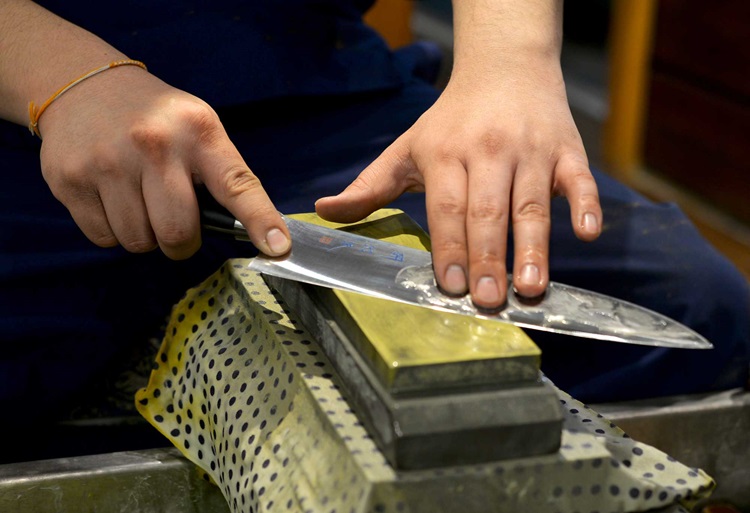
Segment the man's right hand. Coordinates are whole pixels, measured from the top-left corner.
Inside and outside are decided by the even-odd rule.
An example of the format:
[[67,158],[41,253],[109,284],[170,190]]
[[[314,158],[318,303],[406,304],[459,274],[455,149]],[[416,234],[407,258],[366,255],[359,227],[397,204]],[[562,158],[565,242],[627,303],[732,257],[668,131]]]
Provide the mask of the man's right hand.
[[95,244],[105,247],[121,245],[130,252],[146,252],[158,247],[171,259],[185,259],[197,251],[201,243],[199,213],[194,191],[194,183],[203,183],[215,198],[245,226],[251,241],[263,253],[274,256],[286,253],[291,244],[287,228],[262,186],[232,143],[213,109],[202,100],[170,86],[139,67],[122,66],[107,70],[79,83],[54,101],[39,119],[39,127],[42,137],[41,162],[43,175],[55,197],[65,205],[84,234]]

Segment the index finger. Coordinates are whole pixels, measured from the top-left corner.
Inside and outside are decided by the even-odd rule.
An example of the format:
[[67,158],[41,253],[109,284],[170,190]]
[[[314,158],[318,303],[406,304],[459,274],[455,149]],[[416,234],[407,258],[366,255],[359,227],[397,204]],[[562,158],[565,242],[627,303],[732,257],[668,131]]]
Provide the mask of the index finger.
[[225,134],[219,140],[202,151],[197,162],[199,176],[214,198],[240,221],[245,228],[252,243],[262,252],[271,256],[281,256],[291,249],[291,241],[288,229],[279,212],[277,211],[256,175],[252,172],[234,146]]

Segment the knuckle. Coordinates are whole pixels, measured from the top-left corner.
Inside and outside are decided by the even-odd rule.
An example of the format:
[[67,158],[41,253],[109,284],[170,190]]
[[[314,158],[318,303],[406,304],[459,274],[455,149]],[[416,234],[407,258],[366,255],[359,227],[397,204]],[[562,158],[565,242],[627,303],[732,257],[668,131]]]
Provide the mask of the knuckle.
[[86,165],[79,168],[77,172],[81,180],[81,184],[85,186],[91,184],[94,177],[100,176],[105,177],[109,180],[123,180],[129,183],[134,180],[130,175],[131,168],[124,163],[128,161],[120,157],[109,148],[102,148],[101,150],[92,152],[91,159]]
[[186,225],[174,222],[167,222],[153,228],[161,246],[176,249],[187,247],[192,245],[195,237],[194,231]]
[[84,197],[81,199],[86,199],[90,185],[88,175],[83,168],[77,167],[71,167],[67,168],[61,168],[56,172],[51,174],[52,178],[50,185],[56,187],[62,194],[75,194]]
[[129,238],[123,238],[119,241],[121,246],[128,251],[132,253],[145,253],[154,250],[157,246],[156,242],[151,238],[140,236],[139,237]]
[[564,152],[563,160],[569,163],[573,169],[583,172],[590,175],[588,158],[584,148],[579,149],[575,148]]
[[475,248],[470,254],[470,267],[486,268],[487,267],[492,268],[504,262],[504,260],[501,256],[499,250],[493,249],[489,247],[482,247],[480,248]]
[[543,238],[533,237],[526,237],[516,241],[515,254],[515,258],[517,262],[528,262],[532,263],[537,262],[545,262],[548,248],[548,246]]
[[223,127],[217,113],[208,105],[202,102],[191,101],[186,103],[180,113],[182,122],[194,130],[200,143],[203,144],[212,145],[215,141],[223,132]]
[[594,182],[591,173],[587,167],[576,166],[569,173],[569,179],[575,184],[593,184]]
[[141,239],[133,239],[135,240],[120,241],[120,245],[131,253],[147,253],[156,249],[156,244],[154,241]]
[[181,114],[184,118],[185,121],[190,123],[194,126],[207,129],[210,129],[220,125],[220,122],[218,116],[214,110],[207,104],[205,102],[192,100],[186,101],[181,105]]
[[71,215],[73,219],[83,233],[91,242],[100,247],[112,247],[117,246],[119,242],[103,214],[79,204],[73,204],[68,207]]
[[549,222],[549,208],[540,202],[532,200],[522,202],[516,206],[514,214],[514,221],[519,222],[529,221],[536,222]]
[[104,248],[113,247],[118,245],[118,240],[109,229],[95,227],[90,229],[85,234],[90,241],[96,245]]
[[458,198],[446,195],[439,198],[435,201],[435,210],[440,216],[464,218],[466,216],[467,212],[466,206],[464,202],[459,200]]
[[170,121],[161,118],[149,117],[133,124],[128,134],[133,145],[156,162],[164,161],[172,152],[176,141],[177,127],[197,140],[197,144],[211,144],[222,131],[222,126],[218,116],[212,108],[203,102],[192,99],[178,99],[172,105],[172,111],[174,115],[170,117]]
[[442,238],[431,240],[432,251],[445,255],[457,255],[466,254],[467,248],[465,241],[455,238],[447,237],[448,238],[442,237]]
[[165,124],[160,122],[144,121],[133,126],[130,131],[129,135],[133,145],[141,151],[151,159],[157,162],[162,162],[166,161],[168,155],[173,141],[173,131]]
[[250,193],[263,189],[260,181],[250,170],[247,166],[239,163],[235,163],[223,171],[221,175],[220,185],[222,194],[229,199],[235,198],[246,193]]
[[585,153],[575,152],[568,152],[558,159],[558,167],[562,173],[564,173],[567,178],[573,180],[580,180],[593,181],[593,177],[591,173],[587,157],[586,157]]
[[557,164],[561,171],[575,175],[590,175],[590,169],[587,155],[585,149],[581,147],[573,146],[567,144],[563,144],[558,147],[554,153],[557,160]]
[[43,163],[42,168],[42,174],[45,180],[51,188],[66,190],[75,190],[87,188],[88,182],[88,174],[86,171],[87,165],[79,159],[70,157],[63,161],[58,161],[52,164]]
[[428,167],[429,165],[442,166],[452,166],[461,161],[460,155],[462,154],[461,148],[452,143],[442,145],[430,146],[428,151],[423,154],[416,154],[414,159],[418,167]]
[[472,201],[468,214],[468,220],[472,223],[490,223],[494,224],[501,223],[507,220],[507,213],[497,202],[489,198],[484,198]]
[[590,206],[588,207],[598,206],[600,202],[599,198],[598,193],[594,192],[583,192],[578,196],[577,201],[581,206]]
[[550,147],[548,136],[542,132],[532,130],[524,134],[523,145],[524,152],[528,155],[539,155],[548,160],[551,160],[555,158],[556,149],[554,147]]
[[372,189],[373,177],[369,176],[366,172],[362,172],[352,183],[351,181],[350,187],[354,190],[360,192],[364,192],[368,191]]
[[480,153],[489,157],[496,156],[503,152],[508,145],[508,135],[499,130],[487,130],[480,138],[478,144]]
[[70,209],[74,205],[80,205],[84,206],[101,204],[101,200],[96,185],[90,181],[86,173],[80,169],[76,169],[71,171],[58,173],[54,178],[47,180],[51,191],[56,199],[57,199]]
[[561,159],[556,170],[556,177],[553,189],[557,192],[561,192],[569,197],[574,197],[578,202],[582,201],[588,203],[598,203],[598,189],[596,183],[588,165],[585,155],[579,153],[571,154],[570,153]]

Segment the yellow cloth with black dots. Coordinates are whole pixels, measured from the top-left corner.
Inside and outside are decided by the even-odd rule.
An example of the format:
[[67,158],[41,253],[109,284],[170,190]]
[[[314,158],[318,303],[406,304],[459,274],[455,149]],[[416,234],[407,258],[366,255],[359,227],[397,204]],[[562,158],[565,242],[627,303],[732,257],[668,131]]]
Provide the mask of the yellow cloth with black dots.
[[336,372],[318,345],[258,274],[248,270],[249,259],[234,259],[185,295],[174,309],[147,387],[137,392],[136,403],[141,414],[219,486],[232,513],[286,512],[301,513],[431,513],[478,510],[547,512],[606,511],[632,512],[659,509],[675,513],[687,510],[694,501],[709,496],[716,483],[704,471],[684,465],[656,449],[632,439],[606,419],[558,389],[565,416],[561,449],[555,454],[486,464],[397,473],[386,461],[351,408]]

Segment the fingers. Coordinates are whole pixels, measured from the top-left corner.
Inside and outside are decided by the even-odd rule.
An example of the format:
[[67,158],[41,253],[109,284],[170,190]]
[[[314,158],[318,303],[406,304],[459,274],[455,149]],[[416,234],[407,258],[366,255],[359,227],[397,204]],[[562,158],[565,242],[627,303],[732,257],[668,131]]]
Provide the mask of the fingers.
[[197,160],[200,178],[217,201],[231,212],[245,227],[252,243],[262,252],[271,256],[283,255],[291,249],[291,239],[287,227],[280,214],[276,209],[258,179],[252,172],[226,136],[222,134],[217,142],[208,144]]
[[[192,191],[190,181],[183,173],[146,173],[144,177],[145,183],[131,182],[111,184],[106,182],[100,186],[98,191],[89,189],[80,189],[65,196],[63,202],[67,204],[72,216],[85,235],[94,243],[103,247],[120,245],[129,252],[144,253],[160,247],[166,256],[175,260],[187,258],[196,252],[201,243],[195,200],[191,204]],[[164,180],[174,174],[179,179]]]
[[534,297],[542,294],[549,283],[549,234],[551,225],[550,212],[551,193],[561,194],[567,198],[571,208],[571,223],[578,238],[585,241],[592,241],[600,235],[602,223],[602,213],[596,184],[590,171],[584,151],[571,150],[561,154],[554,164],[554,168],[551,172],[547,169],[550,164],[542,160],[530,161],[521,164],[516,172],[512,200],[513,208],[514,246],[515,244],[513,283],[517,292],[524,297]]
[[57,199],[67,207],[73,219],[79,228],[90,241],[101,247],[113,247],[118,245],[118,240],[113,231],[110,225],[103,205],[96,191],[88,191],[78,195],[78,201],[73,203],[66,202],[65,199],[56,194]]
[[472,300],[478,307],[491,310],[499,307],[505,302],[508,282],[506,268],[507,235],[509,204],[513,178],[512,162],[502,159],[483,158],[469,163],[469,206],[466,220],[469,252],[470,286]]
[[439,286],[447,295],[460,296],[468,292],[469,257],[467,245],[466,220],[468,187],[465,168],[458,160],[451,163],[434,163],[431,171],[425,174],[426,207],[431,240],[434,272]]
[[244,225],[251,241],[260,251],[273,257],[289,252],[291,241],[286,225],[257,178],[252,172],[228,137],[216,114],[206,104],[191,102],[184,105],[175,125],[181,129],[175,136],[165,137],[162,126],[139,131],[140,148],[148,152],[151,165],[143,171],[142,191],[151,225],[160,248],[169,258],[180,259],[190,257],[200,246],[200,216],[193,186],[195,181],[204,183],[213,197]]
[[108,223],[117,242],[127,251],[135,253],[142,253],[152,251],[160,245],[152,228],[144,200],[140,188],[140,184],[134,184],[131,188],[119,187],[121,188],[104,187],[100,192],[105,218]]
[[473,303],[480,308],[493,311],[505,302],[508,282],[505,261],[510,197],[513,180],[513,163],[489,153],[482,155],[469,160],[465,165],[456,159],[431,164],[433,168],[426,173],[427,209],[432,245],[433,263],[437,280],[442,290],[451,295],[460,295],[470,292]]
[[216,115],[206,105],[190,103],[178,118],[185,125],[176,140],[178,151],[173,151],[171,143],[166,145],[159,142],[174,140],[163,137],[153,137],[152,130],[147,131],[148,138],[142,138],[149,144],[140,144],[149,151],[152,167],[143,172],[142,191],[152,228],[161,249],[169,258],[178,259],[190,257],[200,246],[200,216],[193,186],[196,177],[205,184],[212,196],[244,225],[251,241],[262,253],[277,257],[289,251],[291,242],[286,225],[257,178],[252,172],[228,137]]
[[458,161],[428,175],[427,186],[427,206],[433,250],[433,260],[437,279],[442,289],[449,294],[458,295],[469,291],[473,302],[477,307],[488,310],[496,309],[505,302],[507,291],[507,275],[505,263],[510,190],[513,178],[512,165],[508,162],[497,161],[487,157],[473,160],[467,163],[468,170]]
[[537,161],[523,161],[516,171],[512,194],[512,216],[514,243],[514,259],[513,284],[517,293],[526,297],[535,297],[541,295],[545,290],[549,280],[548,255],[549,257],[550,209],[552,175],[549,170],[550,162]]
[[594,240],[600,231],[601,215],[596,185],[584,159],[577,159],[568,154],[554,162],[540,156],[519,161],[517,165],[506,157],[475,158],[464,166],[460,164],[446,165],[426,172],[427,207],[433,250],[433,259],[436,278],[443,291],[451,295],[461,295],[468,289],[475,306],[491,310],[501,306],[507,297],[507,279],[506,261],[508,222],[513,223],[514,251],[513,287],[520,296],[535,297],[543,294],[549,282],[549,238],[551,226],[550,204],[553,191],[566,195],[571,204],[573,225],[578,236],[584,240]]
[[572,153],[565,155],[558,161],[556,169],[557,184],[555,188],[556,192],[567,198],[571,208],[571,223],[578,238],[585,241],[592,241],[600,235],[603,223],[603,216],[599,200],[598,189],[592,175],[586,158],[579,154]]
[[161,251],[168,257],[175,260],[190,258],[199,248],[201,243],[199,213],[191,179],[187,171],[180,165],[175,162],[163,169],[145,173],[139,194],[144,205],[143,234],[150,227]]
[[115,167],[106,159],[100,159],[97,167],[80,160],[74,159],[72,164],[43,167],[43,175],[55,197],[67,207],[73,219],[87,238],[100,247],[113,247],[119,244],[129,251],[138,253],[149,251],[157,247],[156,239],[150,225],[140,190],[140,184],[136,181],[128,181],[124,184],[119,183],[115,186],[100,185],[88,177],[118,174]]

